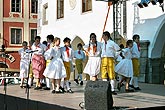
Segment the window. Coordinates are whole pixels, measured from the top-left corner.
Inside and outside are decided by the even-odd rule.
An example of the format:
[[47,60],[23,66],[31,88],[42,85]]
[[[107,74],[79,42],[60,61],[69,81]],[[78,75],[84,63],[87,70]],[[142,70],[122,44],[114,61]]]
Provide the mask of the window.
[[11,44],[21,44],[22,42],[22,29],[15,28],[11,28]]
[[43,5],[43,25],[47,25],[48,23],[48,3],[47,3]]
[[31,0],[31,13],[36,13],[37,15],[38,7],[38,0]]
[[82,11],[83,13],[89,11],[93,10],[92,9],[92,0],[82,0]]
[[31,29],[31,41],[34,41],[36,36],[37,36],[37,29]]
[[21,0],[11,0],[11,12],[21,12]]
[[64,16],[64,0],[57,0],[57,19],[63,18]]

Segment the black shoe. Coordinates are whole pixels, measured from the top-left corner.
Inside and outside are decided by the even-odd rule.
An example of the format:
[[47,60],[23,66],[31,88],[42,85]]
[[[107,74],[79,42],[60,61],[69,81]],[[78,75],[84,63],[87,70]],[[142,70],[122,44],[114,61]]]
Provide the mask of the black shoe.
[[134,86],[133,85],[129,85],[130,88],[134,88]]
[[71,82],[69,82],[69,87],[71,84]]
[[26,86],[24,87],[26,88],[30,88],[28,89],[32,88],[28,85]]
[[68,92],[66,93],[72,93],[74,92],[70,89],[66,91]]
[[74,79],[75,83],[78,84],[79,84],[78,79]]
[[46,85],[47,84],[41,83],[41,87],[45,87]]
[[125,92],[134,92],[134,89],[125,89]]
[[134,87],[135,90],[142,90],[138,87]]
[[83,85],[83,81],[82,82],[81,80],[80,85]]
[[121,88],[121,84],[119,82],[117,85],[117,88],[120,92]]
[[33,89],[36,90],[42,89],[42,87],[38,87],[38,86]]
[[66,92],[65,89],[60,86],[59,88],[62,92]]
[[20,88],[24,88],[24,86],[20,86]]
[[51,91],[52,95],[53,94],[57,92],[54,90]]
[[45,90],[50,90],[50,88],[46,87],[42,88]]
[[116,95],[118,94],[114,91],[110,92],[113,94],[111,95]]

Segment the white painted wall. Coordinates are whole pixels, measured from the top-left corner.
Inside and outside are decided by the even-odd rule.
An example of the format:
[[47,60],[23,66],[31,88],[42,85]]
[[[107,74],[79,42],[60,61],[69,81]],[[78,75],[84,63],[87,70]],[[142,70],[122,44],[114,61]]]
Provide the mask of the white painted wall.
[[[48,21],[48,25],[45,25],[41,27],[41,32],[38,34],[42,37],[42,41],[46,40],[46,36],[49,34],[53,34],[55,36],[59,37],[63,40],[64,37],[70,37],[72,40],[77,36],[81,37],[84,42],[88,44],[90,33],[94,32],[97,36],[99,42],[100,41],[104,24],[106,16],[108,10],[108,6],[107,2],[97,1],[93,0],[92,10],[91,12],[83,13],[81,11],[82,7],[81,6],[81,0],[76,0],[77,4],[75,8],[72,11],[69,5],[69,0],[65,0],[64,3],[64,8],[65,10],[63,19],[56,19],[56,12],[57,14],[56,8],[57,4],[56,6],[57,1],[55,0],[42,0],[42,4],[43,5],[48,2],[48,12],[49,16]],[[155,42],[157,33],[159,29],[162,24],[163,19],[164,21],[164,16],[160,16],[164,14],[159,6],[159,4],[154,6],[150,3],[148,7],[143,8],[139,8],[139,10],[140,24],[133,24],[134,18],[134,7],[135,6],[131,5],[137,1],[133,0],[131,1],[127,1],[127,35],[128,39],[132,39],[132,35],[136,33],[140,35],[141,36],[141,40],[150,40],[149,52],[149,56],[150,58],[150,54]],[[111,8],[106,28],[107,31],[112,32],[113,30],[113,14],[112,5]],[[41,5],[41,13],[42,11],[42,7]]]
[[[44,26],[42,26],[42,30],[40,35],[41,35],[43,39],[41,40],[46,40],[46,36],[49,34],[52,34],[61,38],[62,39],[65,37],[69,37],[72,39],[76,36],[82,37],[81,38],[85,41],[83,42],[88,42],[90,33],[94,32],[98,36],[98,40],[102,39],[101,38],[103,28],[106,16],[108,10],[108,6],[107,3],[103,2],[97,2],[94,0],[93,1],[92,9],[94,9],[90,12],[84,13],[81,12],[81,0],[77,0],[77,4],[75,8],[76,9],[71,10],[69,4],[69,0],[66,0],[64,6],[65,10],[64,14],[64,18],[56,20],[56,0],[49,0],[48,6],[49,14],[50,14],[49,18],[48,25]],[[112,31],[113,27],[112,29],[113,24],[111,23],[110,25],[110,19],[112,22],[112,16],[109,16],[109,21],[108,19],[106,30],[111,31]],[[43,4],[47,3],[45,2],[47,1],[43,1]]]

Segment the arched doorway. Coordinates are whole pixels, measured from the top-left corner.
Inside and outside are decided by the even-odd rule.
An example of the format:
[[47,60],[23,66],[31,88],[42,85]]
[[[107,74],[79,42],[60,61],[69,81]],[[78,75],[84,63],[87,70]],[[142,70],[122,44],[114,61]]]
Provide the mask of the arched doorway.
[[155,83],[163,84],[165,79],[165,19],[164,19],[161,26],[159,28],[155,37],[156,37],[156,40],[154,44],[154,47],[151,52],[151,58],[149,60],[149,73],[151,73],[151,72],[153,73],[149,75],[152,75],[148,77],[150,77],[150,82]]
[[83,45],[84,45],[84,43],[82,39],[78,36],[76,36],[71,43],[73,50],[77,50],[77,44],[80,43]]

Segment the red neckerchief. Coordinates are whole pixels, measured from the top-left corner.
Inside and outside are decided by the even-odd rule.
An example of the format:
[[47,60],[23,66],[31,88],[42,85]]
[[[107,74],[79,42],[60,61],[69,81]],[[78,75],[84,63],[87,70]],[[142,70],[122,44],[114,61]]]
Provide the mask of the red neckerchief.
[[40,44],[34,46],[36,46],[36,50],[38,48],[40,48]]
[[67,46],[65,46],[66,48],[67,57],[69,57],[69,47]]
[[81,54],[80,50],[78,50],[78,54]]
[[137,43],[138,51],[140,51],[140,43]]

